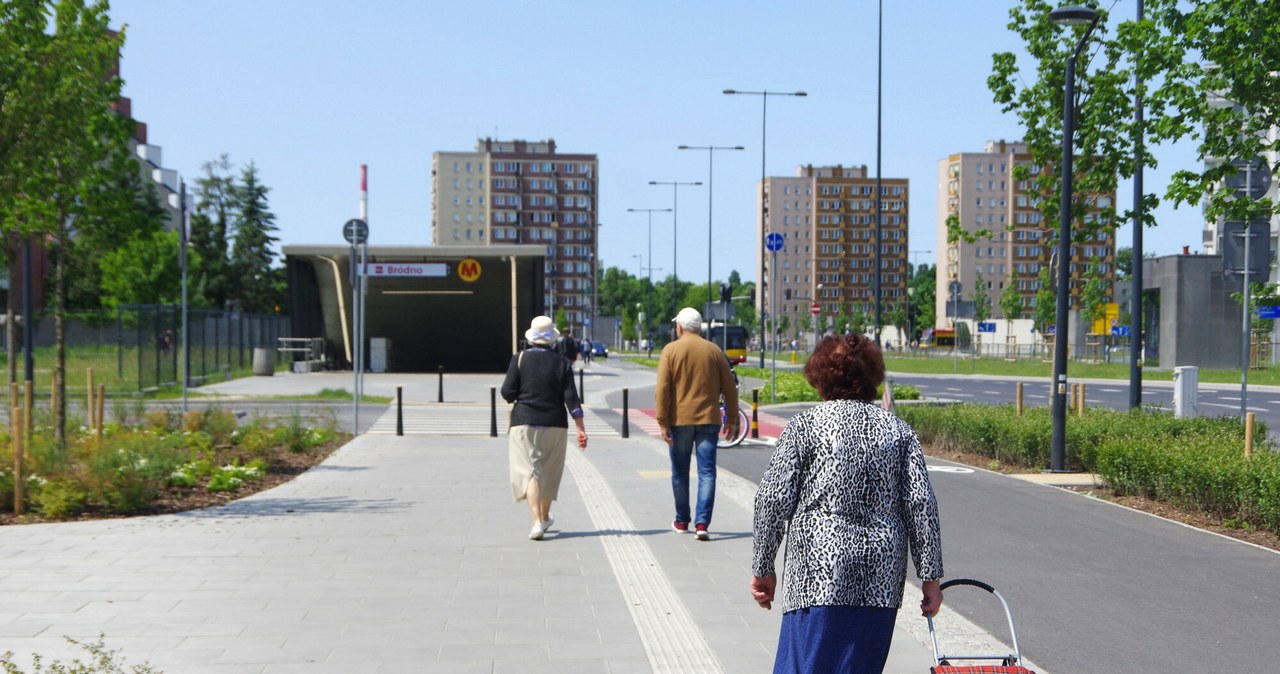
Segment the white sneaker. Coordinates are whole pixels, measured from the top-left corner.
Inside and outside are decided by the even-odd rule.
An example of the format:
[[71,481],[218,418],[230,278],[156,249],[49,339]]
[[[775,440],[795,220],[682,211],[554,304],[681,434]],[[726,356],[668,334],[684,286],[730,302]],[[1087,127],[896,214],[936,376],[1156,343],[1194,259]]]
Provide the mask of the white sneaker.
[[542,528],[544,533],[550,530],[551,526],[555,523],[555,517],[549,514],[547,518],[542,524]]
[[545,528],[539,523],[533,525],[528,536],[530,540],[541,540],[545,532]]

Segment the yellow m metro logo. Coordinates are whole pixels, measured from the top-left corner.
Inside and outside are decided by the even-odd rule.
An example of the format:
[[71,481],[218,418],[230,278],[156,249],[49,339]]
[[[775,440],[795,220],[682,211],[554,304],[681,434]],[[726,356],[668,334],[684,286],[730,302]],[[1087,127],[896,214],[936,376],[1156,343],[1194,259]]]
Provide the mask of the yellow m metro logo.
[[481,274],[481,266],[479,262],[472,258],[467,258],[462,260],[458,263],[457,270],[459,278],[465,282],[474,282],[480,278]]

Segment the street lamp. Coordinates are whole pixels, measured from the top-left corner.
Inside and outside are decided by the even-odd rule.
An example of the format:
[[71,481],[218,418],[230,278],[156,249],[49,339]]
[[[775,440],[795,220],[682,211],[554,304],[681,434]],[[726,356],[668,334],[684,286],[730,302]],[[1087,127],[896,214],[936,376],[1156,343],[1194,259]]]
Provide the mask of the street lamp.
[[658,181],[649,181],[649,185],[671,185],[673,190],[673,273],[672,296],[672,317],[679,311],[677,296],[678,280],[678,194],[678,188],[682,186],[701,186],[702,182]]
[[676,149],[683,150],[704,150],[708,152],[709,161],[708,200],[708,269],[707,285],[709,305],[714,302],[712,284],[713,286],[712,269],[712,226],[713,200],[714,152],[719,151],[740,151],[746,149],[742,146],[716,146],[712,145],[700,146],[681,145]]
[[1054,24],[1070,26],[1082,25],[1087,26],[1065,66],[1065,91],[1064,96],[1058,258],[1058,284],[1056,302],[1052,421],[1051,472],[1066,472],[1066,417],[1068,317],[1070,288],[1071,232],[1074,139],[1075,69],[1077,60],[1100,18],[1098,11],[1083,6],[1073,5],[1061,7],[1049,13],[1049,18]]
[[645,212],[648,216],[648,253],[646,257],[649,261],[650,266],[648,269],[648,284],[646,288],[646,334],[650,342],[650,349],[652,346],[652,334],[649,328],[650,321],[647,314],[651,313],[652,305],[650,299],[652,287],[652,214],[655,212],[672,212],[672,209],[642,209],[628,208],[627,212]]
[[[753,95],[760,96],[762,103],[762,145],[761,150],[762,166],[760,190],[761,218],[761,225],[760,240],[758,244],[761,263],[758,273],[760,289],[760,306],[765,308],[763,291],[766,283],[764,271],[765,257],[765,239],[768,233],[767,214],[767,207],[765,203],[765,197],[767,133],[767,101],[769,96],[807,97],[807,93],[803,91],[792,92],[750,91],[744,91],[732,89],[726,89],[722,92],[727,95]],[[764,368],[764,348],[767,343],[764,321],[761,321],[761,328],[762,346],[760,358],[760,367]],[[776,323],[775,307],[770,306],[770,314]],[[769,287],[769,296],[772,301],[774,293],[773,289]],[[775,361],[776,359],[776,344],[775,346]]]

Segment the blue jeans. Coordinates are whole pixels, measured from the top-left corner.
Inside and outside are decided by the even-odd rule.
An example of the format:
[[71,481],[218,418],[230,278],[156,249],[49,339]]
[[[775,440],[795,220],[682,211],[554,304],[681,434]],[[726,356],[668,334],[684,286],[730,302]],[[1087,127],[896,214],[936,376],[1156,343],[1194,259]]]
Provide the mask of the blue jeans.
[[691,520],[689,498],[689,473],[691,457],[696,449],[698,472],[698,489],[696,518],[694,524],[709,525],[714,507],[716,480],[716,463],[717,441],[720,429],[718,424],[672,426],[670,430],[672,442],[669,446],[672,474],[672,486],[676,508],[675,520],[688,524]]

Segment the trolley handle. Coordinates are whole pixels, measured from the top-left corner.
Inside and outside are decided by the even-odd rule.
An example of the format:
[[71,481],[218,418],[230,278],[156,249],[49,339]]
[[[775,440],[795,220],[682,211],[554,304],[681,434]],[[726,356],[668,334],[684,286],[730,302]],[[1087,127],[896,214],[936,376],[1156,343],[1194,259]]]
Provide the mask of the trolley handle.
[[940,665],[947,657],[958,659],[999,659],[1007,661],[1012,658],[1011,664],[1017,664],[1022,660],[1012,616],[1007,603],[1000,593],[987,583],[973,579],[963,578],[958,578],[943,582],[940,586],[940,591],[955,586],[972,586],[985,590],[995,596],[1001,603],[1009,626],[1013,649],[1013,653],[1007,656],[997,655],[975,655],[971,656],[959,655],[946,656],[939,651],[932,616],[926,616],[935,662]]
[[967,585],[977,587],[999,596],[995,589],[990,585],[978,580],[962,578],[945,581],[940,586],[940,590],[944,591],[948,588],[960,585]]

